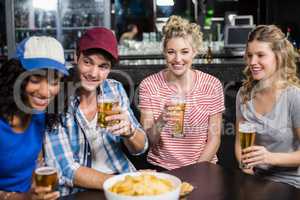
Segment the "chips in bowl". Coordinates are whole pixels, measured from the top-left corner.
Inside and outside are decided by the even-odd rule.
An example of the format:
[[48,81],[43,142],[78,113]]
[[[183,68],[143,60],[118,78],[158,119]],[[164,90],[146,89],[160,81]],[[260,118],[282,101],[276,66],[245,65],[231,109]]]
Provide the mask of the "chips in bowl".
[[114,176],[105,181],[103,186],[106,198],[109,200],[167,200],[178,200],[180,191],[181,183],[180,179],[172,175],[167,174],[163,173],[151,172],[136,172],[132,173],[128,173]]

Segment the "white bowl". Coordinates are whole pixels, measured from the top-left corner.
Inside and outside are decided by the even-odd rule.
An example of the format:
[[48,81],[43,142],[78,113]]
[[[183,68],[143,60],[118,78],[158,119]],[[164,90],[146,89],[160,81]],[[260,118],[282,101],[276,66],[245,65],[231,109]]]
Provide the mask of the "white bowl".
[[103,187],[105,195],[108,200],[177,200],[179,199],[181,183],[181,180],[175,176],[168,174],[164,173],[150,172],[145,172],[156,176],[159,178],[161,178],[169,180],[173,183],[174,189],[169,192],[164,193],[159,195],[143,196],[130,196],[118,194],[110,191],[109,190],[115,183],[124,179],[126,175],[134,176],[138,176],[142,174],[141,172],[135,172],[131,173],[126,173],[114,176],[110,178],[105,181]]

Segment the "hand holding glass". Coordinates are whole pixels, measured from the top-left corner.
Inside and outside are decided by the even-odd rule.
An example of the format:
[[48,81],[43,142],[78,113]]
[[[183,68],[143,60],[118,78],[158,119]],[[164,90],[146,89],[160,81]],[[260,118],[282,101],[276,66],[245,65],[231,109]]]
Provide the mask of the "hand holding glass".
[[[255,141],[256,131],[254,124],[249,123],[244,121],[239,123],[239,137],[240,141],[241,149],[242,150],[253,145]],[[241,161],[240,164],[240,168],[245,169],[249,169],[249,167]]]
[[178,96],[172,96],[171,99],[170,103],[167,106],[167,111],[173,116],[172,119],[171,126],[173,127],[172,129],[173,137],[184,137],[184,117],[185,107],[186,105],[184,97]]
[[117,120],[114,120],[108,121],[105,119],[106,117],[111,115],[120,114],[120,109],[118,109],[119,105],[119,99],[118,97],[113,95],[109,95],[105,94],[106,95],[99,95],[97,99],[98,105],[98,123],[101,128],[106,128],[107,126],[111,126],[119,123],[121,121]]

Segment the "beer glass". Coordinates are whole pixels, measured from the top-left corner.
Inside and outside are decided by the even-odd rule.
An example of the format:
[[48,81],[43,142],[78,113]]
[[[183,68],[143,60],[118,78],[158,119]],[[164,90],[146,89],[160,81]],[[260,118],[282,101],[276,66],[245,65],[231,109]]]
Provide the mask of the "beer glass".
[[56,186],[58,182],[58,174],[56,168],[47,166],[41,166],[37,168],[36,167],[34,174],[35,174],[35,178],[36,186],[38,186],[49,187],[50,185],[52,191],[54,191]]
[[[256,131],[254,124],[247,122],[244,121],[239,123],[239,137],[240,141],[241,149],[242,150],[253,145],[255,141]],[[241,160],[240,167],[245,169],[248,168],[247,165],[243,164],[243,163]]]
[[98,124],[101,128],[105,128],[108,126],[112,126],[119,123],[120,122],[119,120],[115,120],[107,121],[105,119],[106,117],[111,115],[120,114],[120,111],[116,109],[119,105],[119,99],[117,95],[113,94],[102,94],[97,97],[98,120]]
[[185,107],[186,105],[184,97],[180,96],[173,96],[172,95],[170,104],[168,107],[168,111],[169,111],[176,116],[172,122],[171,124],[172,128],[172,136],[175,137],[184,137],[184,119]]

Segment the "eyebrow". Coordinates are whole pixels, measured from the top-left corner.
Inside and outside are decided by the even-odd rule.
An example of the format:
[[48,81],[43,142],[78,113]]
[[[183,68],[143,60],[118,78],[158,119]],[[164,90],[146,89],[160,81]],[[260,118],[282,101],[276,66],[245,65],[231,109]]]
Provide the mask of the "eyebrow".
[[261,54],[261,53],[265,54],[265,52],[264,51],[260,51],[250,52],[248,50],[248,54]]
[[[179,51],[186,50],[191,50],[188,48],[182,48],[184,49],[180,49]],[[168,48],[167,50],[171,50],[176,51],[176,50],[172,48]]]

